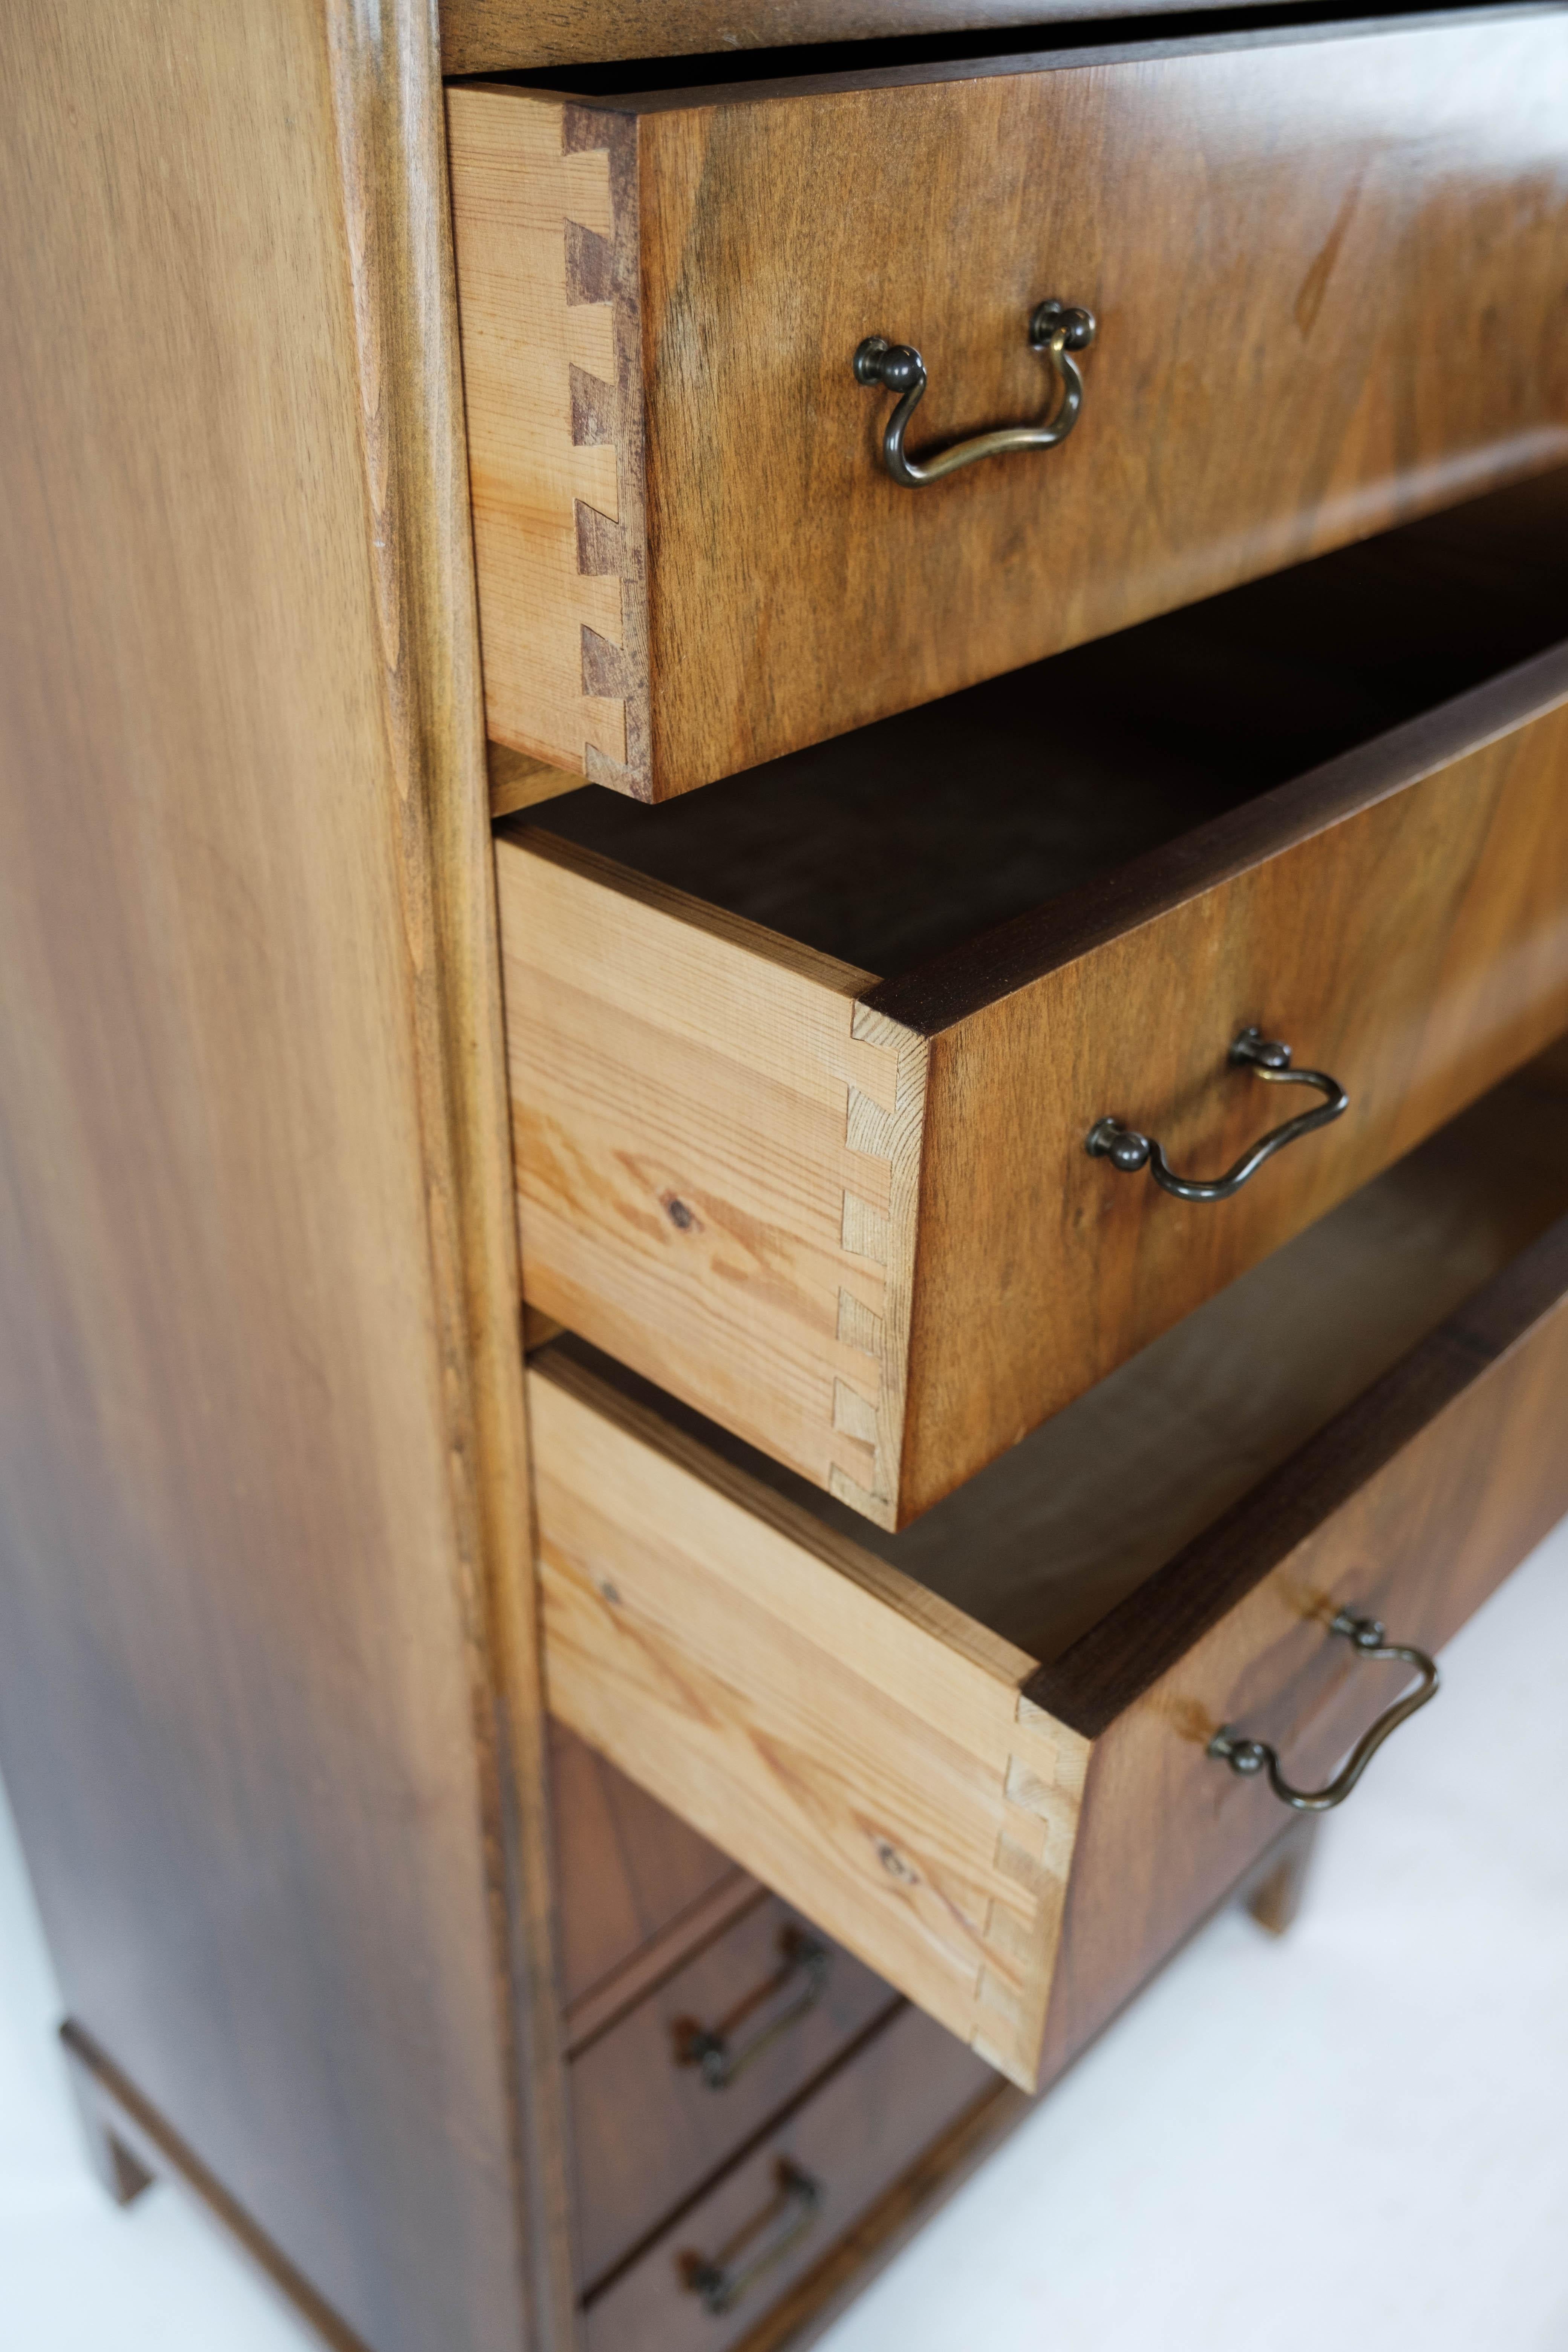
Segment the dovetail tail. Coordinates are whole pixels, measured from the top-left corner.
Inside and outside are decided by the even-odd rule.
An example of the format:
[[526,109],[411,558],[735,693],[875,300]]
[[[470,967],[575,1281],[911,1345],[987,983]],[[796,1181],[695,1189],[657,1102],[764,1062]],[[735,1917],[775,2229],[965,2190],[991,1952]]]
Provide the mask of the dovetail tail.
[[843,1199],[842,1245],[847,1253],[869,1259],[879,1265],[887,1264],[889,1219],[885,1213],[846,1190]]
[[1051,1889],[1051,1878],[1043,1863],[1005,1831],[999,1833],[994,1857],[994,1865],[999,1874],[1022,1886],[1038,1900]]
[[847,1289],[839,1288],[837,1332],[838,1340],[873,1358],[880,1359],[883,1348],[884,1320]]
[[833,1427],[875,1449],[878,1438],[877,1404],[860,1395],[841,1380],[836,1380],[834,1392]]

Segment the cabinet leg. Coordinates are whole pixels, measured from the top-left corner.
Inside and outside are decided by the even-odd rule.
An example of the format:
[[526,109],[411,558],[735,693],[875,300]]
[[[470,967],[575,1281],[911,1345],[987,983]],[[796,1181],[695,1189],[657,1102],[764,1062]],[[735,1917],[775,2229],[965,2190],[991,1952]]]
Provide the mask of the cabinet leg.
[[1245,1901],[1253,1918],[1270,1934],[1282,1937],[1293,1924],[1300,1911],[1320,1829],[1320,1817],[1307,1813],[1293,1822],[1263,1859],[1258,1874],[1245,1890]]
[[63,2045],[67,2074],[71,2084],[91,2167],[107,2192],[121,2206],[128,2206],[152,2184],[154,2177],[112,2127],[107,2105],[90,2073],[72,2053],[68,2042]]

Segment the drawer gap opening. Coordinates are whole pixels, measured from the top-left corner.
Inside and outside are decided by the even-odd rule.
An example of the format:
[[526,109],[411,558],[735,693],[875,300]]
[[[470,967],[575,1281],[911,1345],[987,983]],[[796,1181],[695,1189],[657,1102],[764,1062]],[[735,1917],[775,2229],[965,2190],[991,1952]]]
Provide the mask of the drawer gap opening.
[[632,871],[891,982],[1122,868],[1560,643],[1568,634],[1568,469],[1514,486],[649,808],[595,785],[554,799],[529,827],[607,856]]

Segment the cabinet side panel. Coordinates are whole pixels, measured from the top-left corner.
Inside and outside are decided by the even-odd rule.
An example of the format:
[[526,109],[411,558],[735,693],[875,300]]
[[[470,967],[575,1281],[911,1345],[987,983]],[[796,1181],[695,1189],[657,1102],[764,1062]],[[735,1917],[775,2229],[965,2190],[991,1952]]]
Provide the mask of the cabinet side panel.
[[[479,1707],[486,1636],[460,1491],[475,1448],[450,1344],[464,1281],[462,1211],[421,1049],[420,998],[452,912],[411,863],[418,737],[387,706],[396,609],[372,593],[350,263],[323,12],[301,0],[247,13],[129,3],[108,12],[8,8],[0,33],[10,111],[2,163],[0,637],[0,1747],[69,2011],[257,2227],[375,2352],[514,2352],[527,2341],[493,1774]],[[396,395],[395,352],[383,347],[375,386],[383,422]],[[382,70],[395,73],[397,34],[384,20]]]

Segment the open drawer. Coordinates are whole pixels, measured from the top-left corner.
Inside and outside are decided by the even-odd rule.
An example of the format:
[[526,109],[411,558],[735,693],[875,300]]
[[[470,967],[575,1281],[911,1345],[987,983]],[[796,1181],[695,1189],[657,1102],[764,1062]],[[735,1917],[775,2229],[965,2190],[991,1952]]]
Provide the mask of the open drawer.
[[[1561,473],[1457,509],[652,811],[590,788],[498,836],[500,904],[524,1286],[535,1306],[883,1525],[902,1525],[1415,1142],[1568,1025],[1568,479]],[[1226,1055],[1254,1027],[1349,1092],[1344,1115],[1278,1152],[1232,1199],[1186,1201],[1084,1148],[1107,1115],[1157,1139],[1180,1174],[1217,1175],[1262,1132],[1323,1097],[1263,1083]]]
[[[648,91],[643,67],[576,70],[566,91],[492,83],[448,91],[449,155],[487,710],[492,737],[637,796],[663,799],[1568,457],[1568,329],[1560,259],[1568,226],[1568,13],[1489,8],[1465,16],[1165,39],[766,81],[728,57],[710,86]],[[884,440],[904,395],[853,365],[871,337],[918,355],[931,382],[908,428],[908,460],[998,425],[1060,427],[1074,369],[1083,387],[1070,435],[910,486],[891,475]]]
[[1310,1790],[1407,1686],[1406,1670],[1363,1657],[1331,1628],[1340,1611],[1373,1612],[1394,1642],[1436,1650],[1568,1507],[1568,1096],[1528,1076],[1496,1092],[1120,1370],[902,1535],[887,1535],[570,1339],[530,1360],[549,1704],[577,1732],[1015,2080],[1028,2086],[1055,2074],[1237,1880],[1288,1819],[1273,1789],[1208,1752],[1223,1727],[1274,1744],[1291,1780]]

